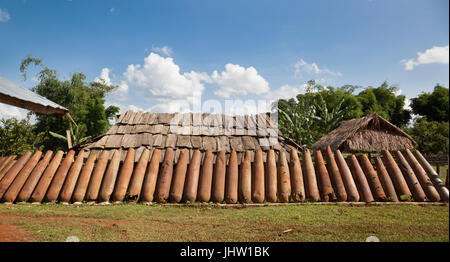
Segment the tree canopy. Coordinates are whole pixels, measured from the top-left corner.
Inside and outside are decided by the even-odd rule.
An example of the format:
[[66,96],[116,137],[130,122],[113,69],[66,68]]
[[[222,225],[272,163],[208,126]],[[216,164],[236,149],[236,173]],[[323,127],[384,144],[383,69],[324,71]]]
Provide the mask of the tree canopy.
[[433,92],[431,93],[424,92],[417,97],[411,99],[411,106],[413,113],[425,117],[430,121],[445,122],[449,122],[449,89],[437,84],[434,88]]
[[405,103],[405,95],[396,95],[396,91],[399,89],[395,86],[389,86],[385,80],[382,85],[376,88],[368,87],[362,91],[357,95],[357,99],[361,106],[362,114],[367,115],[373,112],[377,113],[384,118],[396,125],[400,127],[408,124],[411,118],[411,114],[410,110],[404,109]]
[[368,87],[364,89],[356,95],[354,94],[356,90],[363,88],[359,86],[346,85],[339,87],[317,85],[313,80],[308,82],[307,92],[303,94],[299,94],[294,98],[287,100],[282,99],[278,100],[279,125],[281,132],[301,144],[310,145],[334,129],[337,128],[342,121],[361,117],[376,112],[389,121],[398,126],[405,126],[411,119],[410,110],[404,109],[405,101],[405,96],[401,95],[397,95],[397,86],[389,86],[387,82],[383,82],[378,88]]
[[15,118],[5,119],[0,119],[0,156],[18,155],[22,155],[27,151],[32,151],[39,150],[43,147],[40,146],[44,133],[37,133],[33,132],[34,126],[29,122],[29,115],[26,119],[20,120]]
[[[29,56],[21,62],[20,70],[26,79],[26,71],[29,65],[33,64],[41,68],[38,77],[39,83],[31,90],[65,107],[69,110],[72,117],[78,126],[78,136],[83,137],[89,136],[94,137],[106,132],[110,127],[108,119],[114,117],[115,114],[119,112],[119,108],[114,106],[104,107],[105,100],[105,96],[118,86],[108,85],[97,82],[86,82],[86,76],[82,73],[73,73],[70,80],[59,80],[55,70],[48,68],[42,64],[42,60]],[[65,134],[66,130],[70,129],[70,120],[50,115],[35,113],[36,115],[36,123],[34,126],[35,133],[45,133],[42,143],[45,149],[66,149],[68,145],[59,139],[54,139],[49,133],[50,131],[60,134]]]

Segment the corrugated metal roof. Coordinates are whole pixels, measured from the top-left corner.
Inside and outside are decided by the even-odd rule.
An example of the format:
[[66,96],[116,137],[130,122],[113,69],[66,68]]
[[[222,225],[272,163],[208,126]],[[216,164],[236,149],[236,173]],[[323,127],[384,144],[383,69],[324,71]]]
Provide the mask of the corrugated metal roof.
[[64,115],[70,111],[64,107],[53,102],[44,97],[41,96],[5,78],[0,76],[0,102],[19,107],[27,109],[33,111],[45,114],[53,114]]

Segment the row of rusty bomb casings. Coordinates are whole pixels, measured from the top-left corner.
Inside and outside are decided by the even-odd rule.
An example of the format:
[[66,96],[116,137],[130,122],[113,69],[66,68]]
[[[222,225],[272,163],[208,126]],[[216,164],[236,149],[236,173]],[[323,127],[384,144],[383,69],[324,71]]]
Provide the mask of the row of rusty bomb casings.
[[14,156],[0,158],[0,198],[2,202],[92,202],[139,201],[165,203],[169,202],[176,203],[190,201],[224,203],[302,202],[333,201],[368,202],[377,201],[441,201],[448,202],[448,190],[434,170],[418,151],[393,152],[383,151],[381,157],[375,157],[373,162],[364,154],[358,156],[348,155],[345,159],[340,151],[332,152],[329,147],[324,153],[325,161],[321,151],[313,151],[314,163],[308,149],[303,152],[300,161],[298,153],[294,150],[289,153],[280,150],[277,159],[273,150],[267,152],[265,162],[261,151],[254,152],[254,158],[249,150],[244,153],[239,165],[236,152],[231,152],[227,162],[226,152],[218,152],[215,161],[212,151],[206,151],[203,160],[200,151],[195,151],[189,161],[189,151],[181,150],[178,162],[174,163],[175,150],[167,149],[161,162],[160,150],[145,149],[136,164],[133,149],[129,149],[123,162],[120,161],[120,151],[116,150],[109,161],[110,151],[104,151],[98,156],[92,152],[84,162],[84,152],[80,151],[76,158],[73,150],[68,152],[64,159],[62,150],[55,153],[48,151],[42,157],[42,152],[27,152],[16,161]]

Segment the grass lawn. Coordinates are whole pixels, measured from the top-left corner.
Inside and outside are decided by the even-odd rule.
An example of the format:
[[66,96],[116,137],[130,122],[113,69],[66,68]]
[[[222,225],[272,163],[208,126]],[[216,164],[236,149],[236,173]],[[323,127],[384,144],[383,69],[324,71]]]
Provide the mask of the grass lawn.
[[[445,166],[440,166],[439,175],[441,179],[444,183],[446,182],[446,178],[447,174],[448,165],[443,165]],[[437,166],[433,166],[434,169],[437,170],[436,167]]]
[[290,241],[364,241],[369,236],[376,236],[382,241],[449,241],[449,206],[388,205],[380,206],[318,205],[309,204],[299,205],[247,207],[220,207],[215,205],[197,204],[179,206],[163,205],[119,204],[103,206],[97,205],[80,205],[42,204],[43,205],[21,204],[12,205],[0,204],[0,241],[65,241],[68,236],[76,236],[82,241]]

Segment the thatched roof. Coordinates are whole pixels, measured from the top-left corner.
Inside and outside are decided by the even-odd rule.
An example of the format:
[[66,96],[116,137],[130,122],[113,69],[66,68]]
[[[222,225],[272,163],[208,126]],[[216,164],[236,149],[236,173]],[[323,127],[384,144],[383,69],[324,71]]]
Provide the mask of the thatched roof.
[[[290,147],[295,147],[299,152],[303,149],[290,139],[283,136],[280,131],[271,124],[269,119],[265,114],[241,116],[229,116],[221,114],[213,114],[191,113],[177,114],[141,112],[135,112],[130,110],[120,115],[115,125],[105,134],[76,146],[75,149],[85,149],[87,155],[89,150],[122,150],[122,161],[128,149],[133,148],[136,152],[136,162],[145,147],[151,150],[158,148],[163,152],[166,148],[181,149],[189,149],[191,157],[194,150],[199,149],[203,154],[206,150],[210,150],[214,153],[224,150],[227,155],[233,150],[239,154],[248,151],[254,152],[259,149],[265,152],[271,149],[278,151],[282,149],[290,152]],[[175,161],[178,157],[180,150],[176,150]]]
[[379,152],[383,150],[398,150],[411,149],[417,146],[417,144],[414,139],[397,127],[382,117],[375,113],[361,118],[344,121],[340,126],[323,137],[311,146],[312,150],[326,150],[327,146],[330,146],[332,150],[340,150],[343,152]]

